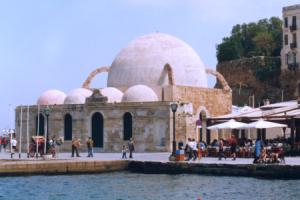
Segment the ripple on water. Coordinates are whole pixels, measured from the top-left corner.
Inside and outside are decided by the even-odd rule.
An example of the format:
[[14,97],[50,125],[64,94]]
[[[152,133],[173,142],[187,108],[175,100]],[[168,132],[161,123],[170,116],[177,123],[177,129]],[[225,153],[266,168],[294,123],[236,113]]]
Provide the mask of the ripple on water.
[[0,178],[0,200],[12,199],[16,200],[21,199],[27,199],[38,200],[42,199],[57,200],[63,199],[64,200],[90,199],[113,200],[145,200],[168,199],[177,200],[188,199],[195,200],[200,197],[204,200],[247,199],[250,197],[253,199],[283,199],[298,200],[300,195],[299,184],[300,186],[300,180],[268,180],[240,177],[221,177],[193,175],[158,175],[154,174],[150,175],[130,173],[126,172],[117,172],[113,173],[82,175],[40,176],[22,177],[4,177]]

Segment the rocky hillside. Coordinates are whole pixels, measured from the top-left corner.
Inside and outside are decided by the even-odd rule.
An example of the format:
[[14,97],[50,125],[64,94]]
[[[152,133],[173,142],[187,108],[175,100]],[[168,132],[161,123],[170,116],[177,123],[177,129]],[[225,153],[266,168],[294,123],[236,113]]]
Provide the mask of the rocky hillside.
[[[255,101],[256,106],[262,105],[264,99],[269,99],[271,103],[281,101],[282,95],[282,89],[284,96],[284,100],[294,99],[295,83],[289,77],[294,73],[288,72],[281,74],[280,66],[281,64],[279,57],[254,57],[252,58],[248,58],[222,62],[217,65],[217,71],[221,73],[225,78],[232,89],[233,100],[233,104],[241,106],[246,105],[253,104],[249,100],[250,96],[254,95]],[[217,82],[216,86],[218,89],[221,85]]]

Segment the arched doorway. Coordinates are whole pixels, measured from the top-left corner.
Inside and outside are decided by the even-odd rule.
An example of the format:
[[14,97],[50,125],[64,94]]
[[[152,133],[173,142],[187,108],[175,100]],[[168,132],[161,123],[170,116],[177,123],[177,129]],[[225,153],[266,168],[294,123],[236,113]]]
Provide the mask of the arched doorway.
[[126,112],[123,117],[123,139],[126,140],[130,140],[130,139],[132,136],[132,115],[128,112]]
[[64,139],[67,140],[72,140],[72,116],[70,114],[66,114],[64,118]]
[[98,147],[103,148],[103,117],[101,113],[97,112],[92,115],[92,125],[91,123],[92,129],[92,138],[94,142],[94,147]]
[[[43,115],[41,114],[39,114],[39,120],[37,115],[36,117],[36,135],[38,135],[43,136],[45,133],[45,119]],[[38,125],[39,122],[39,127]],[[39,128],[39,132],[38,130]]]

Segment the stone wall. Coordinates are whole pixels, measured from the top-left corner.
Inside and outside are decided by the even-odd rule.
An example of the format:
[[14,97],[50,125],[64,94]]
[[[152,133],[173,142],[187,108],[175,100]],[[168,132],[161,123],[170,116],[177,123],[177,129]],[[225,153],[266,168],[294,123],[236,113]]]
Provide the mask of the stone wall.
[[[72,115],[72,136],[75,137],[80,138],[83,144],[82,149],[85,149],[85,142],[87,137],[91,136],[91,118],[94,113],[98,112],[102,114],[104,119],[104,137],[103,135],[104,145],[103,150],[107,152],[121,152],[122,145],[128,142],[123,140],[123,115],[127,112],[131,113],[133,118],[133,134],[136,144],[136,152],[153,151],[170,151],[170,129],[169,125],[170,121],[170,115],[169,102],[149,102],[147,103],[93,103],[82,105],[60,105],[50,106],[49,125],[49,133],[50,139],[53,135],[57,136],[64,137],[64,117],[67,113]],[[30,106],[29,121],[29,138],[36,134],[36,126],[37,106]],[[27,115],[23,107],[23,117],[22,138],[23,148],[25,151],[27,140]],[[16,126],[17,140],[19,140],[20,126],[20,113],[21,107],[16,107]],[[66,140],[60,149],[63,150],[70,150],[71,146],[71,142]],[[42,114],[45,109],[45,107],[41,106],[40,111]],[[46,125],[46,116],[45,118],[45,127]]]
[[37,161],[28,161],[0,162],[0,175],[4,176],[13,175],[22,175],[47,174],[47,175],[54,174],[71,174],[78,173],[76,174],[85,173],[100,173],[126,170],[128,167],[128,161],[123,160],[103,161],[88,160],[84,161],[68,160],[50,160],[48,161],[42,160]]
[[175,86],[173,91],[174,99],[181,102],[191,102],[193,105],[194,114],[198,116],[199,112],[200,112],[199,108],[202,107],[206,109],[208,113],[206,113],[210,116],[214,116],[223,115],[227,114],[231,112],[232,100],[232,95],[231,91],[227,91],[220,89],[205,88],[201,88],[185,86]]
[[[254,95],[255,101],[255,106],[262,105],[264,99],[269,99],[271,103],[277,102],[281,101],[282,90],[284,90],[284,100],[290,100],[291,96],[285,92],[287,88],[281,86],[280,81],[280,66],[281,62],[279,57],[255,57],[251,58],[248,58],[224,62],[217,64],[217,71],[221,73],[227,81],[232,90],[232,104],[242,106],[252,104],[252,102],[249,102],[249,96]],[[220,83],[216,83],[216,88],[220,87]]]

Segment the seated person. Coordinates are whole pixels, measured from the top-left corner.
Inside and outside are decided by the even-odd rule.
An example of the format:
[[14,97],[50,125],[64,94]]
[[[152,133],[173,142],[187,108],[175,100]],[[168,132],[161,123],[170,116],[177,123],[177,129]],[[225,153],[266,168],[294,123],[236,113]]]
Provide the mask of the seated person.
[[267,153],[266,148],[262,148],[259,158],[259,161],[262,162],[267,162]]

